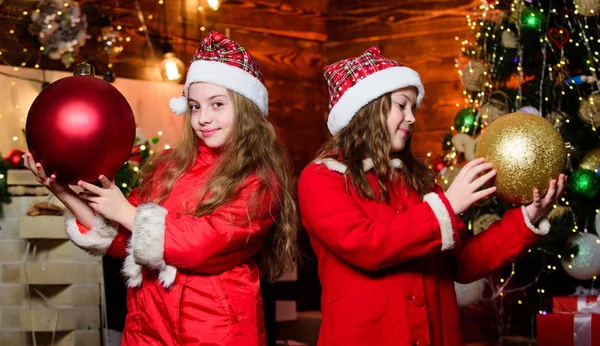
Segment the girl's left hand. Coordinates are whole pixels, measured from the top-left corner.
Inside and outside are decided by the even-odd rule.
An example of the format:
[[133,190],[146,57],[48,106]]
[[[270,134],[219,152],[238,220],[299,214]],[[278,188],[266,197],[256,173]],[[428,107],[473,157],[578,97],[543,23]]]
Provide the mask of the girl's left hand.
[[541,218],[547,214],[550,209],[558,200],[564,191],[566,183],[566,176],[562,173],[557,180],[553,179],[550,184],[550,186],[546,194],[543,198],[540,195],[538,190],[534,188],[533,194],[534,198],[533,202],[525,207],[527,213],[532,224],[537,223]]
[[87,190],[79,194],[80,198],[87,202],[92,209],[106,218],[113,221],[119,222],[123,212],[132,205],[127,200],[118,187],[112,182],[108,180],[105,176],[101,175],[99,179],[103,187],[99,187],[83,181],[79,181],[77,185]]

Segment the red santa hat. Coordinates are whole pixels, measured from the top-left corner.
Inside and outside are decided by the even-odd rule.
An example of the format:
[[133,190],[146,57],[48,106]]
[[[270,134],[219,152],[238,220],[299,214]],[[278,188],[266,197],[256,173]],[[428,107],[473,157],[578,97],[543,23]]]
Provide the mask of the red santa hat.
[[182,96],[170,99],[170,108],[174,113],[179,115],[185,113],[189,107],[187,97],[190,85],[197,82],[205,82],[221,86],[242,95],[254,102],[266,117],[268,113],[268,93],[264,83],[259,62],[251,56],[249,52],[233,40],[215,31],[211,31],[202,42],[193,57],[188,72]]
[[383,56],[378,47],[373,46],[359,56],[339,61],[325,67],[324,75],[328,83],[330,98],[329,105],[330,111],[327,124],[330,132],[334,135],[348,125],[354,116],[363,106],[385,94],[411,85],[417,89],[417,109],[420,105],[424,96],[424,87],[417,72],[393,60]]

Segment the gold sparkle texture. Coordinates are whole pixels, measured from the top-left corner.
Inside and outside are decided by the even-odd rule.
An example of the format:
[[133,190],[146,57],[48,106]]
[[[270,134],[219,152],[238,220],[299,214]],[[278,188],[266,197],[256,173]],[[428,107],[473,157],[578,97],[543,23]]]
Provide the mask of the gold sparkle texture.
[[561,136],[551,123],[538,115],[521,112],[515,112],[501,117],[489,125],[479,139],[476,149],[476,157],[484,157],[487,162],[491,162],[497,173],[493,183],[497,187],[496,196],[502,200],[516,204],[527,204],[533,200],[533,188],[539,188],[540,196],[544,196],[548,189],[551,180],[558,177],[565,169],[567,157],[565,144]]

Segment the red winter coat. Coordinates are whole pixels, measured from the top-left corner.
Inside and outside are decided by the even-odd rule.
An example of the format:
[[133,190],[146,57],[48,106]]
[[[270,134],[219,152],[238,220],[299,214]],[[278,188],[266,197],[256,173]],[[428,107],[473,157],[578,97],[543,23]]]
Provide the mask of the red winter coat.
[[128,199],[137,209],[132,233],[121,227],[117,228],[98,217],[91,229],[87,230],[73,219],[67,220],[67,232],[75,244],[95,254],[105,254],[124,259],[123,273],[128,282],[127,306],[128,310],[122,341],[122,345],[227,345],[236,346],[266,345],[258,266],[251,258],[259,249],[277,211],[271,208],[269,195],[261,206],[253,206],[253,219],[249,221],[249,196],[259,187],[256,178],[248,179],[239,191],[237,198],[216,210],[213,214],[196,218],[185,213],[196,203],[198,187],[205,183],[208,170],[218,158],[205,146],[200,146],[198,158],[193,168],[177,181],[172,191],[162,206],[152,203],[141,203],[135,190]]
[[[303,221],[318,259],[319,276],[322,286],[322,323],[318,342],[319,346],[434,345],[463,345],[454,282],[468,283],[478,279],[512,261],[550,229],[546,220],[536,229],[529,221],[523,209],[508,210],[503,219],[468,241],[461,241],[459,234],[465,226],[454,214],[441,188],[437,187],[422,199],[415,191],[399,182],[389,185],[390,203],[367,200],[359,196],[342,174],[347,167],[332,159],[324,159],[321,164],[311,164],[302,172],[299,182],[299,205]],[[377,195],[378,191],[375,173],[369,172],[366,176]]]

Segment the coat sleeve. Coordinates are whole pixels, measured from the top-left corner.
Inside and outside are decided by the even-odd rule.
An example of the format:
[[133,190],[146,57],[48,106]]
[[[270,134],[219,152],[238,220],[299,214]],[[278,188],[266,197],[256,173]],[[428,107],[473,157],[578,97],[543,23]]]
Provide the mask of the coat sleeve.
[[[131,234],[127,229],[116,223],[110,221],[99,215],[94,218],[92,227],[88,229],[71,215],[66,217],[66,233],[73,243],[87,252],[94,255],[108,255],[115,258],[124,259],[126,256],[126,245]],[[128,198],[129,203],[137,207],[138,201],[139,189],[134,189]]]
[[212,214],[199,217],[171,212],[163,207],[153,203],[145,203],[138,207],[134,221],[131,243],[135,262],[142,265],[161,271],[168,266],[212,274],[219,273],[232,268],[244,262],[258,251],[266,234],[273,223],[278,207],[271,205],[271,195],[265,194],[257,202],[252,194],[260,187],[257,179],[253,178],[245,182],[234,200],[220,207]]
[[[299,203],[303,223],[309,233],[321,242],[330,250],[345,261],[364,270],[376,271],[409,260],[454,248],[453,213],[442,199],[443,193],[432,192],[424,196],[424,201],[401,212],[397,212],[389,205],[373,201],[369,202],[357,197],[347,190],[344,176],[321,165],[314,164],[308,166],[301,175],[299,182]],[[363,203],[371,203],[371,207],[376,209],[374,213],[366,214]]]
[[[509,209],[504,215],[502,219],[494,223],[485,231],[465,240],[456,252],[456,274],[455,281],[462,283],[468,283],[482,278],[505,265],[514,261],[527,250],[542,236],[548,233],[550,229],[550,224],[547,218],[542,219],[536,228],[530,221],[525,207]],[[462,222],[459,227],[464,230]]]

